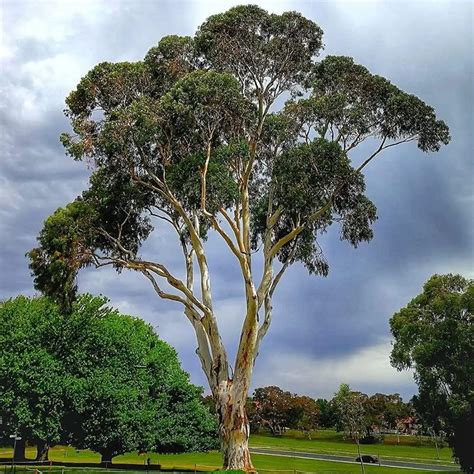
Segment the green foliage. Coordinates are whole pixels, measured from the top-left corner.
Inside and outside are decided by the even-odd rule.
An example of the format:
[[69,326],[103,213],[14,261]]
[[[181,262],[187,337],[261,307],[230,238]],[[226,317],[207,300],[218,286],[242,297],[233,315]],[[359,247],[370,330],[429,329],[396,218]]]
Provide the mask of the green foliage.
[[[279,258],[284,267],[300,261],[311,273],[326,275],[330,269],[319,243],[320,235],[336,222],[341,225],[340,237],[355,246],[372,238],[376,207],[366,196],[363,169],[379,151],[405,141],[416,141],[423,151],[435,151],[450,141],[448,127],[436,117],[431,107],[346,57],[330,56],[315,63],[322,45],[322,29],[295,11],[274,15],[254,5],[233,7],[229,11],[209,17],[192,37],[166,36],[137,63],[102,63],[93,68],[67,98],[67,114],[75,134],[63,134],[61,139],[69,156],[89,162],[93,170],[88,191],[47,220],[39,238],[39,245],[29,253],[36,288],[58,301],[69,311],[76,291],[75,279],[79,269],[88,265],[112,264],[116,269],[129,268],[146,274],[139,253],[143,243],[156,227],[171,224],[184,248],[190,241],[191,227],[196,223],[198,238],[203,238],[223,220],[222,210],[234,218],[237,232],[251,222],[245,231],[245,255],[251,254],[250,235],[254,249],[274,250],[274,254],[265,256],[267,263]],[[360,142],[379,139],[379,148],[361,164],[353,163],[350,153]],[[278,111],[275,99],[288,92],[292,98]]]
[[80,448],[89,448],[102,454],[105,459],[136,449],[157,450],[163,452],[180,452],[216,448],[217,437],[215,420],[201,402],[201,389],[190,384],[188,375],[182,371],[175,350],[158,338],[151,327],[138,318],[123,315],[106,306],[106,298],[81,295],[73,305],[69,315],[62,314],[57,306],[45,298],[18,298],[4,302],[0,307],[0,400],[3,436],[7,436],[16,430],[27,440],[52,445],[60,441],[67,441]]
[[292,428],[300,430],[308,433],[318,427],[320,415],[319,405],[311,397],[305,396],[301,396],[284,391],[278,387],[274,386],[270,386],[255,389],[253,399],[249,401],[249,416],[251,425],[253,429],[268,428],[273,435],[282,435],[285,429]]
[[349,385],[343,383],[333,397],[332,402],[338,414],[338,419],[339,429],[343,431],[354,440],[358,443],[367,433],[367,422],[365,404],[367,396],[358,392],[351,391]]
[[71,303],[75,296],[77,289],[75,280],[78,270],[90,263],[90,251],[91,243],[88,238],[87,232],[82,231],[90,228],[88,221],[93,210],[85,203],[80,201],[76,201],[58,210],[46,220],[38,238],[40,246],[27,253],[30,259],[30,268],[34,276],[34,283],[36,288],[40,288],[44,293],[52,297],[60,304],[62,309],[67,312],[71,310]]
[[416,136],[419,148],[425,151],[438,151],[441,143],[447,144],[450,138],[448,128],[444,122],[437,120],[433,109],[415,96],[405,93],[384,78],[370,73],[365,67],[354,63],[353,58],[342,56],[329,56],[315,65],[311,79],[312,93],[309,99],[287,104],[288,112],[309,125],[313,126],[320,135],[324,136],[330,126],[335,126],[345,145],[350,143],[357,144],[370,135],[398,140]]
[[411,405],[404,403],[399,394],[387,394],[377,393],[367,398],[366,410],[367,412],[368,422],[372,427],[385,428],[393,430],[398,428],[398,422],[404,418],[408,417],[411,413],[412,409]]
[[[306,227],[293,244],[284,247],[278,257],[283,263],[293,251],[293,261],[301,261],[311,273],[326,275],[329,267],[317,242],[318,236],[325,231],[334,221],[341,224],[341,239],[347,240],[356,247],[360,241],[369,241],[373,235],[370,225],[376,220],[376,209],[373,203],[364,196],[365,186],[363,175],[352,168],[349,160],[338,143],[319,138],[307,144],[297,144],[285,151],[275,160],[270,176],[274,207],[283,209],[281,217],[274,230],[276,241],[288,233],[296,226],[305,223]],[[254,208],[253,242],[255,248],[265,232],[268,196],[263,190]],[[314,217],[333,197],[337,193],[331,206],[321,215]]]
[[253,396],[253,403],[254,407],[252,423],[257,426],[268,428],[273,435],[281,435],[287,423],[288,417],[288,413],[290,405],[291,393],[287,392],[276,386],[269,386],[255,389]]
[[319,398],[315,401],[318,405],[320,412],[320,424],[321,428],[332,428],[336,426],[337,419],[337,415],[334,407],[328,400]]
[[[200,209],[201,191],[201,186],[199,170],[203,167],[206,157],[201,154],[196,155],[189,155],[174,166],[170,166],[167,172],[167,180],[169,184],[186,209],[193,211]],[[226,208],[230,207],[237,198],[238,194],[238,188],[226,163],[226,147],[218,150],[210,157],[208,168],[207,189],[210,197],[206,200],[206,207],[209,212],[216,213],[221,207]]]
[[116,109],[128,105],[149,89],[150,85],[150,80],[146,65],[142,62],[132,63],[128,62],[116,63],[102,62],[93,68],[86,76],[82,78],[76,89],[67,97],[66,102],[70,116],[78,120],[72,124],[79,127],[76,131],[80,132],[80,126],[84,125],[81,119],[85,120],[95,111],[100,111],[107,114]]
[[289,412],[289,420],[288,427],[297,429],[307,433],[309,438],[311,435],[311,431],[316,429],[319,425],[320,417],[321,413],[318,405],[315,400],[308,396],[293,395]]
[[306,78],[311,69],[313,55],[317,55],[322,46],[322,30],[314,23],[296,12],[286,12],[281,15],[271,14],[256,5],[234,7],[224,13],[211,16],[200,26],[196,35],[196,45],[198,50],[212,67],[218,70],[229,71],[239,78],[247,94],[251,96],[257,92],[269,98],[276,95],[283,90],[292,89]]
[[147,53],[144,60],[149,69],[153,84],[153,95],[160,96],[182,77],[194,70],[197,66],[197,56],[195,51],[193,39],[186,36],[169,35],[164,37],[159,41],[158,45],[150,49]]
[[330,212],[326,212],[326,219],[320,218],[313,226],[314,230],[325,230],[332,221],[340,218],[342,222],[342,236],[356,246],[360,240],[370,240],[372,236],[370,225],[375,219],[375,207],[363,194],[365,187],[362,175],[355,172],[351,167],[348,159],[338,144],[321,139],[317,139],[308,145],[300,145],[283,154],[275,163],[273,178],[275,182],[275,201],[283,207],[292,221],[311,221],[311,216],[326,204],[336,189],[341,188],[334,202],[333,209],[337,216],[332,217]]
[[160,117],[163,121],[165,126],[177,136],[173,140],[179,142],[180,137],[195,144],[201,149],[205,149],[210,141],[218,139],[227,140],[239,135],[250,119],[252,112],[251,104],[241,95],[239,83],[232,75],[211,71],[204,71],[200,70],[192,72],[181,79],[160,99]]
[[470,444],[473,438],[474,386],[474,284],[459,275],[435,275],[426,282],[421,293],[391,318],[390,325],[395,341],[391,356],[392,364],[400,370],[413,367],[420,394],[415,399],[415,407],[427,426],[437,432],[442,430],[448,432],[450,442],[464,470],[471,472],[474,468],[474,461]]
[[57,306],[45,299],[31,299],[24,297],[17,298],[0,303],[0,414],[2,421],[0,428],[0,438],[9,443],[9,435],[16,433],[32,442],[46,441],[50,444],[56,444],[61,438],[61,424],[65,410],[64,399],[65,383],[63,362],[55,357],[54,339],[50,338],[60,317]]
[[217,423],[215,417],[210,413],[209,408],[203,405],[201,401],[202,389],[190,386],[188,379],[186,383],[176,384],[172,392],[168,397],[160,416],[154,426],[155,432],[155,442],[154,451],[171,453],[188,452],[200,452],[218,448],[219,444],[217,436]]

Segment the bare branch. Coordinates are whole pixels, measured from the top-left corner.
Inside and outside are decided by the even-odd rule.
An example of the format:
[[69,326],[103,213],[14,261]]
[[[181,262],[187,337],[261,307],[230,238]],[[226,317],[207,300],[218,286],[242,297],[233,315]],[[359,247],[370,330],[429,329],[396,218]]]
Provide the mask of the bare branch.
[[245,264],[246,259],[244,251],[243,253],[235,244],[230,237],[221,226],[215,216],[207,212],[206,215],[210,220],[212,225],[219,234],[224,240],[232,252],[237,258],[241,265]]
[[384,137],[381,142],[378,148],[355,170],[358,172],[360,172],[375,156],[383,150],[383,147],[387,137]]
[[388,137],[384,137],[381,142],[379,147],[356,169],[356,172],[360,172],[370,161],[382,151],[393,146],[408,142],[415,140],[418,136],[414,136],[386,145],[384,145]]
[[125,248],[122,244],[120,240],[114,237],[102,228],[99,228],[98,231],[100,233],[105,237],[111,241],[123,254],[127,255],[131,258],[135,258],[135,253],[130,250]]
[[211,145],[212,133],[208,140],[206,152],[206,157],[204,165],[200,171],[201,179],[201,210],[206,213],[206,200],[207,188],[206,184],[207,174],[211,153]]
[[211,314],[211,309],[209,308],[197,298],[191,290],[178,278],[173,275],[163,264],[137,259],[135,255],[130,251],[124,248],[120,241],[109,234],[105,230],[101,229],[102,233],[123,253],[129,257],[127,258],[108,257],[111,259],[125,267],[141,271],[144,270],[154,273],[159,276],[165,278],[170,285],[184,294],[189,301],[206,315]]
[[190,302],[183,298],[178,295],[168,293],[162,290],[159,286],[156,280],[149,271],[145,269],[141,269],[140,271],[151,283],[156,292],[161,298],[170,300],[182,303],[186,308],[189,308],[191,314],[197,317],[195,310]]
[[[282,266],[277,274],[272,280],[265,294],[264,301],[264,320],[258,331],[256,347],[254,358],[254,362],[258,355],[258,352],[261,342],[265,336],[271,324],[272,316],[272,299],[274,292],[282,277],[293,261],[296,253],[298,236],[293,241],[292,248],[285,262]],[[260,299],[258,309],[260,309],[262,303]]]
[[[176,222],[174,222],[171,218],[160,215],[154,212],[150,209],[148,209],[149,214],[154,217],[158,218],[167,222],[171,225],[177,230],[177,227]],[[160,211],[161,211],[167,214],[166,212],[160,209]]]
[[245,253],[245,250],[242,238],[242,234],[236,222],[233,221],[223,207],[220,207],[220,212],[226,220],[233,231],[235,237],[240,250],[243,253]]

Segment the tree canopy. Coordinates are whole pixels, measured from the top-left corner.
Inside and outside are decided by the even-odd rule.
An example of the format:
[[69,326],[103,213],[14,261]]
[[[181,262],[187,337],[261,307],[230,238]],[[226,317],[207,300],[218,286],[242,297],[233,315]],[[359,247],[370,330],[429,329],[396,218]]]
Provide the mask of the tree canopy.
[[433,275],[425,284],[422,293],[417,296],[391,318],[390,327],[395,340],[391,355],[392,364],[400,370],[413,368],[419,392],[415,399],[415,406],[425,421],[435,431],[443,430],[449,434],[448,439],[463,469],[468,472],[472,472],[474,468],[474,459],[472,451],[472,441],[474,434],[474,283],[459,275]]
[[181,368],[175,350],[158,338],[152,327],[138,318],[124,315],[108,307],[106,298],[81,295],[73,305],[71,314],[64,315],[56,304],[45,298],[18,297],[0,304],[0,413],[3,419],[2,434],[5,438],[16,432],[26,441],[37,444],[40,451],[61,442],[71,443],[78,448],[88,448],[102,454],[103,461],[111,461],[113,456],[137,449],[164,452],[177,452],[203,450],[215,447],[217,433],[214,419],[200,401],[201,389],[190,384],[188,376]]
[[24,457],[24,447],[27,440],[38,445],[44,444],[53,445],[59,442],[62,436],[62,424],[66,410],[64,396],[66,381],[63,361],[59,360],[55,354],[54,340],[51,336],[58,330],[58,322],[61,318],[56,305],[45,298],[31,299],[24,297],[20,297],[0,303],[0,414],[3,422],[0,426],[0,439],[10,442],[9,436],[16,433],[22,438],[17,444],[19,448],[15,454],[18,459]]
[[[422,151],[435,151],[450,139],[446,125],[436,118],[433,109],[414,96],[403,92],[384,78],[374,75],[348,57],[329,56],[314,64],[313,59],[322,46],[322,30],[294,11],[274,16],[255,6],[233,8],[224,14],[213,16],[200,27],[195,38],[168,36],[148,52],[143,62],[133,63],[101,63],[89,72],[67,99],[67,112],[75,134],[62,134],[62,143],[75,159],[93,160],[97,169],[91,177],[90,187],[77,201],[58,211],[47,220],[39,239],[41,246],[30,253],[36,286],[49,294],[56,295],[66,287],[74,288],[74,276],[79,268],[94,263],[98,257],[112,259],[117,267],[127,266],[127,257],[136,257],[140,246],[160,221],[153,220],[154,212],[170,213],[184,231],[186,216],[180,215],[170,196],[177,198],[187,215],[200,214],[204,227],[211,225],[219,212],[234,209],[242,195],[242,179],[253,170],[249,194],[259,197],[250,208],[255,246],[267,230],[271,230],[274,255],[285,261],[291,246],[289,240],[277,246],[279,240],[297,229],[299,237],[293,259],[304,261],[311,271],[327,274],[327,263],[320,262],[320,250],[315,244],[318,234],[335,221],[341,222],[341,237],[355,245],[372,237],[370,225],[376,217],[374,205],[364,196],[363,165],[355,168],[347,153],[369,137],[381,139],[375,154],[398,141],[416,141]],[[276,97],[289,90],[301,91],[306,89],[310,92],[307,98],[289,100],[281,111],[268,113]],[[266,230],[269,199],[272,203],[274,226]],[[258,157],[250,146],[256,147],[255,136],[258,132]],[[160,190],[158,183],[166,183],[166,191]]]
[[[340,225],[340,237],[355,246],[372,238],[377,209],[366,194],[363,170],[383,150],[413,140],[422,151],[436,151],[450,140],[447,124],[437,118],[432,107],[345,56],[330,56],[317,60],[323,45],[321,27],[295,11],[274,15],[257,6],[238,6],[207,19],[192,37],[166,36],[145,55],[143,62],[101,63],[87,73],[66,100],[66,112],[73,129],[60,138],[69,156],[90,163],[93,170],[88,188],[74,201],[49,216],[38,238],[39,246],[29,252],[36,287],[60,302],[67,312],[75,295],[77,273],[82,267],[111,265],[118,270],[129,269],[144,275],[160,297],[180,303],[196,334],[198,355],[219,408],[225,467],[251,469],[250,457],[241,440],[248,437],[245,406],[254,361],[272,320],[272,296],[287,267],[299,261],[312,273],[326,275],[330,269],[318,239],[332,224]],[[213,300],[205,242],[210,230],[221,236],[241,271],[246,307],[235,363],[231,365],[220,335]],[[181,279],[164,265],[162,254],[148,261],[139,250],[153,230],[168,225],[182,246],[186,278]],[[364,141],[374,148],[361,162],[354,158],[353,151]],[[252,254],[262,253],[263,268],[259,272],[252,263]],[[277,98],[289,99],[279,110]]]

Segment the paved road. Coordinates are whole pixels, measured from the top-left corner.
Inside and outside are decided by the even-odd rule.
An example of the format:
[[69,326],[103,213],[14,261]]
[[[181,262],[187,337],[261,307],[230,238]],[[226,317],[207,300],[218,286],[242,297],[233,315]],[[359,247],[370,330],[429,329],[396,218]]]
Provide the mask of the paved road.
[[[293,451],[278,450],[263,448],[251,448],[250,451],[255,454],[302,458],[320,460],[341,462],[358,464],[353,457],[327,454],[309,453]],[[449,466],[437,464],[414,463],[412,462],[398,461],[384,460],[382,457],[380,465],[387,467],[394,467],[410,469],[417,469],[435,471],[460,471],[459,466],[455,465]]]

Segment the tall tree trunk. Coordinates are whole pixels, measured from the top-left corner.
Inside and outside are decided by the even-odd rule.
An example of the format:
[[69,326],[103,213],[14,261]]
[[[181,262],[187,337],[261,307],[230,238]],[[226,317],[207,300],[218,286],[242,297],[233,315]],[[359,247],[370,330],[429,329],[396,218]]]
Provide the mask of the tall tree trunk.
[[360,448],[359,440],[358,438],[356,439],[358,454],[359,458],[361,467],[362,474],[365,474],[365,469],[364,464],[361,453]]
[[112,452],[110,451],[102,451],[101,453],[100,451],[101,457],[101,465],[105,466],[106,467],[112,464],[112,457],[113,459]]
[[26,446],[26,443],[23,436],[21,440],[17,440],[14,449],[14,461],[17,462],[21,462],[26,460],[25,450]]
[[49,455],[49,445],[47,442],[43,441],[38,441],[37,446],[37,450],[36,461],[48,461]]
[[246,407],[247,391],[236,391],[231,381],[225,383],[225,387],[215,395],[216,409],[219,419],[219,429],[220,433],[221,449],[223,456],[223,468],[227,470],[242,470],[248,472],[254,472],[255,470],[251,461],[248,442],[249,440],[250,428],[246,412]]
[[435,448],[436,448],[437,460],[440,460],[439,451],[438,442],[438,438],[436,434],[433,429],[432,434],[432,436],[434,440]]

